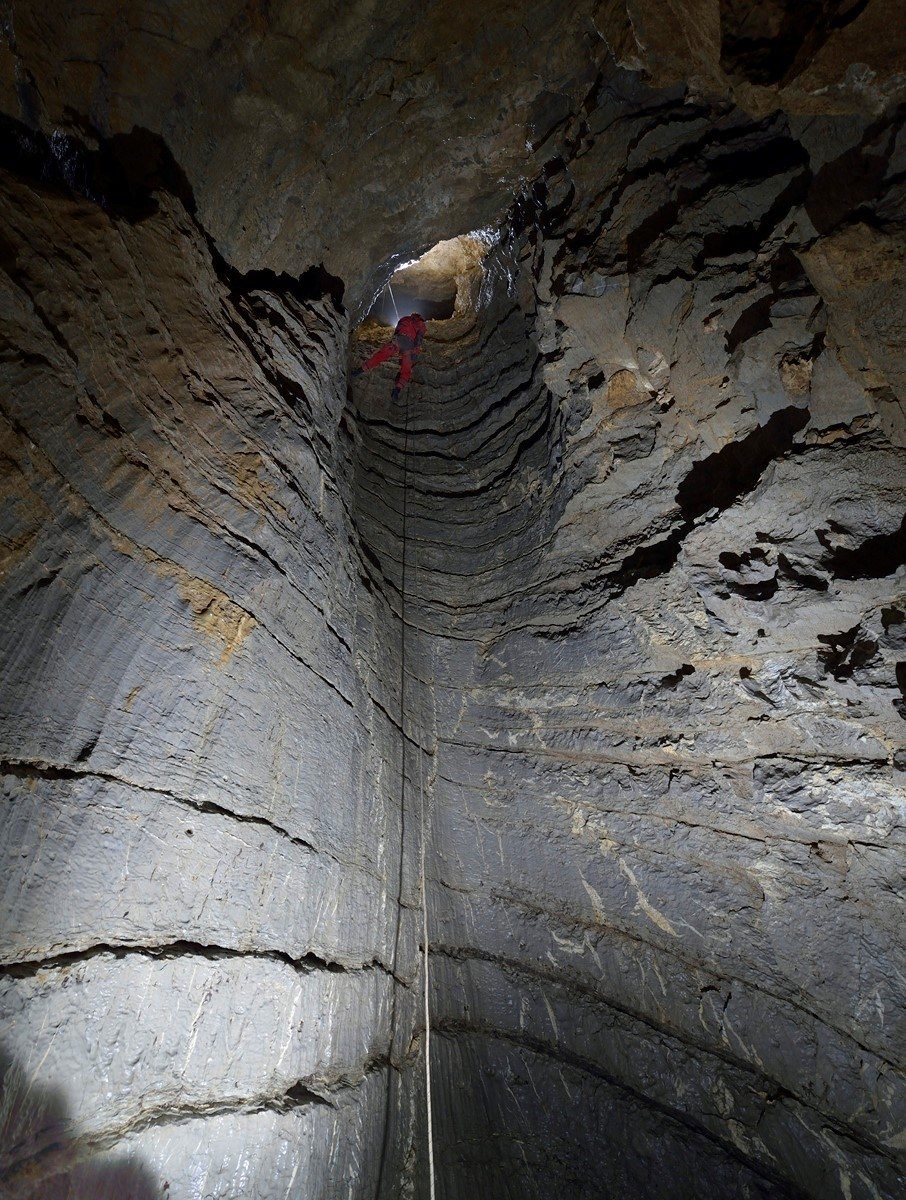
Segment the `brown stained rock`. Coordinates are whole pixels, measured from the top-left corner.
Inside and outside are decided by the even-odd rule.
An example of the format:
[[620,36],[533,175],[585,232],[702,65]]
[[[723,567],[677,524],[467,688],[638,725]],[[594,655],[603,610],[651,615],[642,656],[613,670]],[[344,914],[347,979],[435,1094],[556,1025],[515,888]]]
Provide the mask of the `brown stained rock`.
[[789,356],[782,359],[780,365],[780,375],[784,388],[790,396],[798,397],[807,395],[810,391],[813,365],[810,359],[797,356]]
[[[462,236],[439,242],[413,264],[397,271],[393,278],[392,285],[396,294],[403,296],[410,294],[441,304],[447,303],[452,310],[447,315],[468,314],[475,306],[482,277],[482,266],[488,247],[479,237]],[[401,316],[408,309],[402,301]]]
[[179,582],[179,593],[192,609],[197,627],[209,636],[225,643],[218,662],[221,666],[226,664],[257,623],[251,615],[243,611],[226,597],[200,580],[185,578]]
[[628,408],[633,408],[650,400],[650,394],[640,383],[637,377],[633,372],[625,370],[619,370],[611,377],[607,389],[607,402],[611,409],[615,411]]
[[838,350],[839,359],[848,372],[876,398],[886,434],[902,446],[906,438],[906,415],[902,399],[906,385],[906,337],[901,316],[906,304],[906,256],[903,239],[897,231],[883,232],[859,223],[815,242],[801,257],[809,277],[828,307],[828,333]]
[[266,477],[262,479],[262,472],[265,468],[264,460],[258,451],[242,451],[230,456],[230,471],[238,486],[239,494],[250,507],[258,509],[263,515],[274,511],[284,518],[288,515],[286,509],[274,496],[276,489],[274,484]]
[[868,4],[843,4],[838,6],[844,17],[840,28],[833,30],[809,60],[799,62],[801,72],[781,90],[781,103],[791,111],[806,114],[860,112],[875,115],[902,96],[904,81],[904,56],[906,52],[906,30],[898,0],[869,0]]
[[[635,45],[635,55],[628,58],[627,65],[635,58],[641,63],[655,86],[669,86],[680,82],[687,83],[695,93],[718,93],[728,87],[720,65],[721,21],[719,0],[692,0],[691,4],[678,0],[666,0],[666,4],[653,0],[626,0],[625,9]],[[617,7],[611,5],[611,20],[619,19]]]
[[157,577],[175,582],[180,598],[191,608],[195,628],[223,647],[217,665],[224,666],[257,625],[256,619],[208,581],[191,575],[177,563],[159,556],[146,547],[137,544],[117,533],[112,533],[110,540],[117,552],[149,565]]

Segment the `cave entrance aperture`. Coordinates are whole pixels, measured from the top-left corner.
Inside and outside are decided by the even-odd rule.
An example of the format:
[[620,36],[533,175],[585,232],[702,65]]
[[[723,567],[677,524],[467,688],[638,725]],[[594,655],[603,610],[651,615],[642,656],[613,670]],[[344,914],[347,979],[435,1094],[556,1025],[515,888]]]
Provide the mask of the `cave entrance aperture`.
[[488,241],[479,234],[466,234],[439,242],[420,257],[403,263],[398,267],[378,295],[367,315],[367,319],[393,327],[400,316],[413,311],[419,311],[427,320],[442,321],[474,308],[477,303],[482,275],[482,263],[488,248]]

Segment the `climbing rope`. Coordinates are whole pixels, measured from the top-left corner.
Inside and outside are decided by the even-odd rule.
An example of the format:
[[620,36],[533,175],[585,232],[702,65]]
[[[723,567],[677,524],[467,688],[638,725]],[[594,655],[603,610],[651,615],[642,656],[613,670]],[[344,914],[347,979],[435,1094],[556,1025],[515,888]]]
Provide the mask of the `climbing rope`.
[[[426,880],[426,833],[423,754],[419,745],[420,842],[420,882],[422,906],[423,965],[425,1041],[424,1053],[428,1159],[429,1163],[429,1190],[430,1200],[435,1200],[435,1179],[430,1054],[429,949]],[[415,552],[415,594],[417,599],[419,594],[418,579],[418,549],[416,545]]]
[[[420,832],[420,885],[422,916],[423,965],[423,999],[425,1030],[425,1096],[430,1200],[436,1200],[430,1062],[430,1036],[429,951],[426,876],[426,832],[423,757],[421,744],[416,743],[419,762]],[[401,623],[401,663],[400,726],[402,746],[401,763],[401,803],[405,811],[406,744],[405,725],[405,708],[407,631],[408,497],[408,482],[410,419],[409,392],[405,393],[404,424],[403,474],[401,593],[400,607]],[[415,596],[417,602],[419,592],[418,571],[418,551],[415,547]]]
[[[396,977],[400,935],[400,916],[402,901],[406,811],[406,736],[405,732],[406,686],[408,515],[408,466],[410,423],[409,394],[407,389],[404,407],[404,427],[402,493],[400,615],[401,626],[400,645],[400,711],[401,765],[400,813],[401,823],[399,889],[396,928],[393,953],[393,973]],[[420,881],[422,916],[423,964],[423,998],[425,1029],[425,1096],[430,1200],[436,1197],[431,1087],[430,1052],[429,947],[426,884],[426,818],[422,746],[417,744],[419,761],[420,831]],[[376,1184],[376,1200],[382,1197],[390,1127],[389,1113],[391,1096],[390,1073],[388,1073],[387,1106],[385,1110],[384,1130]],[[396,990],[394,986],[391,1005],[391,1029],[395,1030],[396,1014]],[[415,594],[418,598],[418,553],[415,549]]]

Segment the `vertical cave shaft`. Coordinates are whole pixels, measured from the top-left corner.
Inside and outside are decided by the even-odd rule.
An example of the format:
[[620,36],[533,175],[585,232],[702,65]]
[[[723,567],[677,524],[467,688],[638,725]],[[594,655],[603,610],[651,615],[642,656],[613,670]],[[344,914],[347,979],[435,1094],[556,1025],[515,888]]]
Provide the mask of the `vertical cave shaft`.
[[[0,506],[2,858],[0,1192],[20,1200],[422,1200],[429,1197],[424,948],[430,942],[431,1105],[437,1200],[898,1200],[904,1189],[903,721],[906,716],[906,593],[900,112],[882,5],[701,4],[687,37],[656,4],[548,6],[442,5],[415,31],[392,4],[378,23],[321,6],[118,13],[104,0],[89,13],[15,11],[6,27],[0,146],[3,502]],[[393,396],[394,363],[351,377],[402,313],[421,306],[429,331],[409,388]]]

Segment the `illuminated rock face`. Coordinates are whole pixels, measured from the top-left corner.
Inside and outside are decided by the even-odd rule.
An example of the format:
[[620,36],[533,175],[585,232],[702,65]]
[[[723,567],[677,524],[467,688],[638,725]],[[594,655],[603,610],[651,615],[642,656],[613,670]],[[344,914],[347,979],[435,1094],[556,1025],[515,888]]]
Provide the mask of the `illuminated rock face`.
[[[412,922],[398,906],[399,855],[396,634],[384,605],[364,590],[346,503],[348,464],[339,422],[345,399],[345,322],[332,303],[230,277],[178,202],[162,195],[160,212],[136,225],[5,177],[4,208],[16,249],[7,260],[5,304],[18,351],[8,360],[4,407],[6,521],[3,745],[4,773],[4,1047],[16,1065],[3,1169],[13,1193],[67,1195],[124,1197],[121,1157],[135,1164],[134,1195],[191,1195],[206,1171],[217,1195],[268,1194],[327,1194],[332,1179],[360,1172],[363,1190],[377,1173],[394,1014],[399,1032],[409,1020],[405,986],[414,973]],[[71,1167],[74,1159],[110,1146],[113,1164]],[[400,1151],[394,1146],[386,1169],[402,1174]],[[405,996],[394,1002],[394,968]]]
[[[425,22],[408,59],[362,48],[378,14],[313,35],[294,91],[281,94],[288,10],[119,18],[23,12],[11,26],[0,198],[3,214],[2,769],[3,773],[2,1188],[36,1200],[426,1196],[420,865],[424,830],[431,978],[434,1133],[439,1197],[894,1199],[902,1194],[904,1005],[902,927],[906,621],[899,163],[881,5],[813,5],[808,28],[790,6],[697,5],[684,43],[662,7],[633,2],[576,9],[561,25],[537,7],[522,29],[484,14],[502,81],[424,87],[424,46],[442,55],[465,26]],[[394,403],[389,365],[347,385],[347,372],[388,329],[355,322],[394,261],[495,220],[501,236],[485,257],[447,248],[407,273],[407,293],[455,310],[432,324],[409,391]],[[380,142],[404,189],[367,191],[383,119],[383,69],[391,106],[410,105],[404,154]],[[310,124],[322,178],[289,135],[315,97],[308,73],[319,72],[350,147],[339,155],[337,126]],[[262,134],[229,185],[228,149],[257,112]],[[204,133],[234,78],[220,144]],[[454,142],[427,167],[446,113]],[[371,81],[353,106],[350,62]],[[182,79],[184,121],[165,100]],[[315,170],[308,211],[291,203]],[[535,54],[551,74],[529,83]]]

